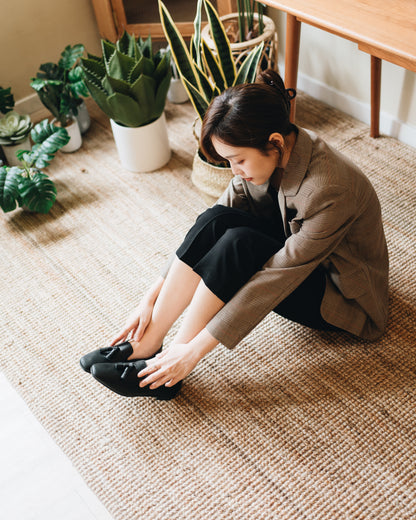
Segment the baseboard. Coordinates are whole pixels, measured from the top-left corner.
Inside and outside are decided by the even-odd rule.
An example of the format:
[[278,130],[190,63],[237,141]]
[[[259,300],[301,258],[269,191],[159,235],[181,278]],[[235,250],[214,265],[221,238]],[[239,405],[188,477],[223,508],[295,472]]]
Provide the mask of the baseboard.
[[[298,75],[298,88],[315,98],[328,104],[344,112],[369,125],[371,118],[371,112],[370,105],[324,84],[315,79],[301,73]],[[416,127],[403,122],[395,118],[391,115],[385,112],[380,112],[380,131],[382,134],[396,138],[400,141],[411,146],[416,147]],[[43,114],[44,107],[35,93],[18,101],[15,106],[16,110],[22,114]],[[281,72],[283,78],[284,76],[284,69]]]
[[[306,75],[300,73],[298,77],[298,88],[313,97],[330,105],[344,112],[369,125],[371,118],[371,109],[369,104],[362,102],[355,98],[328,86]],[[384,135],[396,138],[400,141],[411,146],[416,147],[416,127],[396,119],[392,115],[385,112],[380,112],[380,133]]]
[[33,94],[21,99],[15,103],[15,109],[21,114],[28,114],[30,115],[41,110],[43,106],[38,97],[36,93]]

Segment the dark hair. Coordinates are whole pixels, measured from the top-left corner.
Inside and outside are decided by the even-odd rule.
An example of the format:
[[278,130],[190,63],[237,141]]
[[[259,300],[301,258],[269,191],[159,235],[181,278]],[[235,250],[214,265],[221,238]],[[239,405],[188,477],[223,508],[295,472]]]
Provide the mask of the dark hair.
[[298,129],[290,121],[290,100],[294,98],[296,94],[295,89],[285,89],[283,81],[279,74],[271,69],[267,69],[258,75],[255,83],[239,85],[228,89],[212,101],[205,114],[202,126],[200,144],[203,153],[209,161],[216,163],[224,160],[216,151],[212,143],[212,136],[230,145],[256,148],[266,153],[269,143],[269,136],[276,131],[284,136]]

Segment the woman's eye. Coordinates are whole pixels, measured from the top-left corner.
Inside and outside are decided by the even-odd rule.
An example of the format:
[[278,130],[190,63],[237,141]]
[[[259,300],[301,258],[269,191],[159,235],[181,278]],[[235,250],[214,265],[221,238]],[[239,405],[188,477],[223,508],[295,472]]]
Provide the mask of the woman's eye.
[[244,163],[244,160],[241,160],[237,162],[237,165],[240,165]]

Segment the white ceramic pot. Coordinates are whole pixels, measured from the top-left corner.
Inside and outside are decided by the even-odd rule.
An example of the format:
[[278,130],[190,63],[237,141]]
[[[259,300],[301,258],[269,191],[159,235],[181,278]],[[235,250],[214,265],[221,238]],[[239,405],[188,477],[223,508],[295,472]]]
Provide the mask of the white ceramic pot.
[[182,83],[181,79],[176,78],[172,78],[168,92],[167,97],[169,101],[176,104],[180,104],[185,102],[189,99],[186,91]]
[[15,154],[19,150],[31,150],[31,143],[28,135],[25,139],[14,145],[2,146],[3,151],[8,165],[11,166],[19,166],[20,164]]
[[[82,143],[82,138],[79,126],[76,118],[72,117],[72,123],[65,128],[69,135],[70,139],[68,143],[59,150],[66,153],[71,153],[77,150],[81,147]],[[52,124],[55,124],[56,118],[52,120]]]
[[171,152],[168,137],[165,115],[163,112],[158,119],[147,125],[140,127],[133,128],[120,125],[114,121],[110,120],[116,146],[122,166],[128,170],[135,172],[150,172],[158,169],[165,165],[169,160],[171,156]]
[[77,107],[78,113],[75,119],[77,119],[81,134],[84,134],[90,127],[91,121],[89,113],[86,105],[84,101]]

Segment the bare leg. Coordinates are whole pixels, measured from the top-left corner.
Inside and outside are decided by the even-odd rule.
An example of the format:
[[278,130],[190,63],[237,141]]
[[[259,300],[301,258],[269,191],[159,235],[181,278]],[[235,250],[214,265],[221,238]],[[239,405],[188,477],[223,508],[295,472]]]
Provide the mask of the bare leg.
[[173,324],[184,311],[191,301],[201,279],[188,265],[176,258],[175,258],[169,270],[168,274],[153,308],[152,318],[143,336],[139,342],[131,341],[132,346],[134,351],[131,358],[145,358],[150,357],[158,351],[167,333]]
[[204,282],[201,280],[195,292],[191,303],[179,330],[175,336],[173,343],[187,343],[196,337],[205,327],[208,323],[219,311],[224,306],[224,302],[208,289]]

